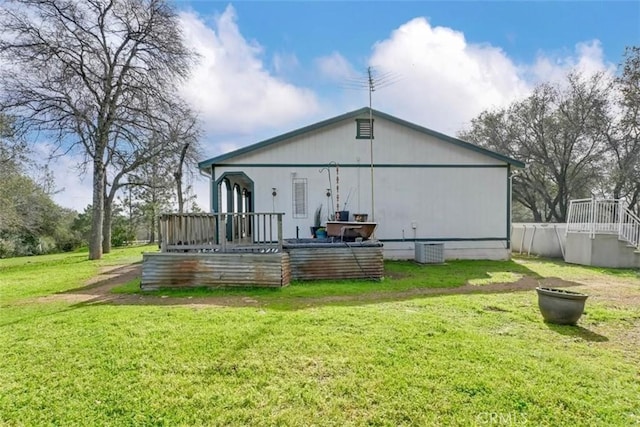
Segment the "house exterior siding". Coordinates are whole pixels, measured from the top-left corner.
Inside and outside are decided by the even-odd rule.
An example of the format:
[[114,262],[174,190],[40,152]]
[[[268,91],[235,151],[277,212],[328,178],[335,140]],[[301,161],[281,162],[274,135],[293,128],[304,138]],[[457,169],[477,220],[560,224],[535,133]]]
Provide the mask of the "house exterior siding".
[[[336,210],[339,196],[339,210],[368,214],[378,225],[375,237],[383,242],[386,258],[412,258],[415,241],[440,241],[445,243],[445,258],[482,258],[505,259],[509,257],[510,203],[509,175],[512,165],[498,156],[491,156],[463,144],[458,144],[380,116],[374,116],[373,168],[375,209],[372,216],[371,206],[370,140],[356,139],[356,118],[366,118],[369,114],[359,114],[253,149],[209,163],[205,162],[203,168],[212,174],[212,208],[217,211],[221,196],[216,183],[228,173],[244,172],[253,182],[253,205],[256,212],[285,212],[283,227],[285,237],[309,237],[315,209],[322,205],[324,219]],[[293,181],[303,178],[307,181],[307,216],[293,218]],[[326,197],[328,187],[332,191],[333,199]],[[331,185],[328,178],[327,166],[331,174]],[[335,189],[339,178],[339,192]],[[276,188],[276,197],[271,194]]]

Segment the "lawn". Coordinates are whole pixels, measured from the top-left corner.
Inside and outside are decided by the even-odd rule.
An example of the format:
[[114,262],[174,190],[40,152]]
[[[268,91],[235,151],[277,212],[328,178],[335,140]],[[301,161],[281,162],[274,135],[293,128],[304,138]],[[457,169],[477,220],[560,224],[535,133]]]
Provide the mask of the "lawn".
[[[105,267],[140,261],[142,247],[114,251],[99,262],[86,260],[86,253],[0,260],[0,425],[547,425],[640,425],[640,276],[637,271],[597,269],[567,265],[561,262],[529,258],[506,262],[453,261],[441,266],[418,266],[410,262],[386,262],[383,282],[297,283],[281,290],[167,291],[139,294],[136,279],[116,288],[114,293],[98,298],[76,299],[84,283]],[[561,284],[590,294],[586,312],[577,326],[556,326],[543,323],[531,285],[540,281]]]

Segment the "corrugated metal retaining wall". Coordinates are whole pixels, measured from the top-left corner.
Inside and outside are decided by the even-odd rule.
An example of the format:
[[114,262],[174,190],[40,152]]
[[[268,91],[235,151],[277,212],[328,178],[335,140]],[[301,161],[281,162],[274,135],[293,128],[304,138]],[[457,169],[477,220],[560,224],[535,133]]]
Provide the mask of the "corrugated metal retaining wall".
[[163,288],[220,287],[242,287],[246,286],[269,287],[278,287],[287,286],[291,280],[289,258],[288,253],[144,253],[143,258],[141,289],[148,290]]
[[379,280],[383,277],[384,269],[382,246],[346,246],[338,247],[334,244],[330,247],[318,247],[319,245],[310,245],[306,247],[284,248],[290,254],[291,275],[293,280],[344,279],[372,279]]

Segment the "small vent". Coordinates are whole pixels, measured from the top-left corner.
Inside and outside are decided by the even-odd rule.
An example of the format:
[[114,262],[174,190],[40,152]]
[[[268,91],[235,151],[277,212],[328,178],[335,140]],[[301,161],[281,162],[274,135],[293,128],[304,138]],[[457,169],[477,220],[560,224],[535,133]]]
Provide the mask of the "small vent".
[[426,264],[437,264],[444,263],[444,243],[435,243],[415,242],[415,261],[419,263]]
[[356,135],[356,139],[368,139],[373,138],[373,120],[365,119],[356,119],[357,130]]

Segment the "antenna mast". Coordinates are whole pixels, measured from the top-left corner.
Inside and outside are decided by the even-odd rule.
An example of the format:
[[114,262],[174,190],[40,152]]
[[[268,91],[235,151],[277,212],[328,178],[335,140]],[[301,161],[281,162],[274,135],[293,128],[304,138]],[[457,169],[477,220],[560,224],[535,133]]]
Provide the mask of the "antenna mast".
[[375,89],[373,76],[371,66],[367,68],[368,81],[369,97],[369,125],[370,133],[369,131],[370,141],[370,168],[371,190],[371,221],[375,223],[375,213],[374,206],[375,208],[374,197],[374,168],[373,145],[373,129],[372,106],[372,94]]
[[[369,131],[370,153],[370,168],[371,190],[371,220],[375,221],[374,176],[373,125],[372,94],[376,89],[385,87],[394,83],[400,79],[397,74],[391,72],[377,73],[375,67],[367,66],[366,81],[363,79],[352,79],[344,85],[345,88],[356,89],[361,88],[366,85],[369,92]],[[358,196],[360,191],[358,188]]]

